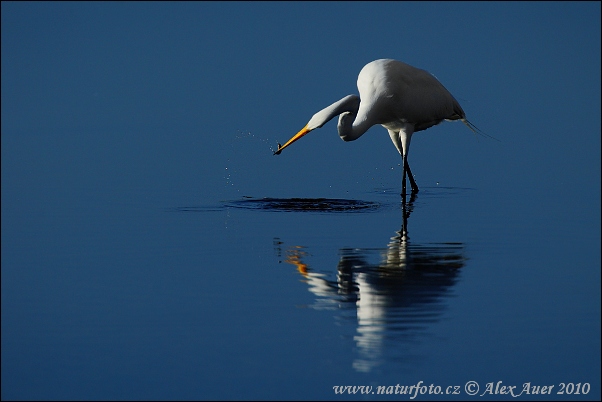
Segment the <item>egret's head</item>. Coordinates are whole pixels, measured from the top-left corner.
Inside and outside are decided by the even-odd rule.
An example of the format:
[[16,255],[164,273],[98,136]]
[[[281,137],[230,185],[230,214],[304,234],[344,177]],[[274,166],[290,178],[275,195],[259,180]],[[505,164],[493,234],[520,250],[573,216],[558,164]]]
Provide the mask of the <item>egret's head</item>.
[[[296,134],[282,146],[279,145],[277,150],[273,154],[278,155],[285,148],[305,135],[314,130],[323,126],[335,116],[345,112],[351,112],[352,117],[356,115],[360,104],[360,98],[355,95],[349,95],[334,103],[314,114],[305,127]],[[345,117],[345,121],[349,120],[349,128],[354,119]]]

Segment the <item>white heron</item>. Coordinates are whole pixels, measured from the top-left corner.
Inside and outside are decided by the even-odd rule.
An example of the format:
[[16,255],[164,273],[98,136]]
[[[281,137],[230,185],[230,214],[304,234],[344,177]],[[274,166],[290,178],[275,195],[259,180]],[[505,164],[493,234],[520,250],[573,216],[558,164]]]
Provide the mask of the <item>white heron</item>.
[[402,196],[406,195],[406,172],[414,194],[419,191],[407,160],[412,134],[438,124],[444,120],[460,120],[476,133],[478,129],[466,119],[464,111],[454,97],[435,77],[426,71],[393,59],[380,59],[371,62],[364,66],[358,75],[357,84],[360,96],[349,95],[316,113],[302,129],[283,145],[279,145],[275,155],[311,131],[320,127],[339,114],[338,133],[344,141],[355,141],[374,125],[379,124],[387,129],[393,143],[402,157],[403,163],[402,186]]

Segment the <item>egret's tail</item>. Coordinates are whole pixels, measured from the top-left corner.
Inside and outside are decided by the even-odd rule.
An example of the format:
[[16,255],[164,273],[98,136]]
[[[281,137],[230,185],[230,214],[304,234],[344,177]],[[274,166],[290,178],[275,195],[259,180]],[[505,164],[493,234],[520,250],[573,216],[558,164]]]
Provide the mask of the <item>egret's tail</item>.
[[477,135],[479,135],[490,138],[499,142],[501,142],[500,140],[483,132],[477,127],[469,121],[464,118],[460,120],[472,131]]

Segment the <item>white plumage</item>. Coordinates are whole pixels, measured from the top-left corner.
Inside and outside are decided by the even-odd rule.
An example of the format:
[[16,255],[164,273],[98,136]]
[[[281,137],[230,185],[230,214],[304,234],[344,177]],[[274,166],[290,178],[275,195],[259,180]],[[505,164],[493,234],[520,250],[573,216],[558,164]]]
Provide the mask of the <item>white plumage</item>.
[[313,130],[321,127],[335,116],[339,115],[338,132],[343,141],[354,141],[374,125],[379,124],[387,129],[392,140],[403,160],[402,196],[406,193],[405,177],[407,172],[413,192],[418,192],[418,188],[411,173],[407,159],[411,138],[414,132],[424,130],[445,120],[461,120],[472,130],[476,132],[476,128],[466,120],[464,111],[448,90],[432,74],[402,62],[390,59],[380,59],[369,63],[363,67],[358,76],[357,85],[360,96],[349,95],[336,102],[313,115],[305,127],[283,145],[278,144],[278,149],[274,154],[280,154],[283,149]]

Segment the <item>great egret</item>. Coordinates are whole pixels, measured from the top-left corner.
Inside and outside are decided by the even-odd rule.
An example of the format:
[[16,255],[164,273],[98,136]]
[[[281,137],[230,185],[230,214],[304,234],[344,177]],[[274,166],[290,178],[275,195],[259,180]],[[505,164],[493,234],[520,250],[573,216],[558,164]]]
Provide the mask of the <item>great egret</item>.
[[387,129],[393,142],[403,159],[402,196],[406,195],[406,171],[412,188],[412,193],[419,192],[407,160],[412,134],[438,124],[444,120],[460,120],[476,133],[477,129],[466,118],[463,109],[447,89],[430,73],[402,62],[390,59],[380,59],[371,62],[364,66],[358,75],[357,86],[361,97],[349,95],[316,113],[302,129],[283,145],[279,144],[275,156],[294,142],[313,130],[321,127],[335,116],[339,114],[338,133],[344,141],[355,141],[374,125],[379,124]]

